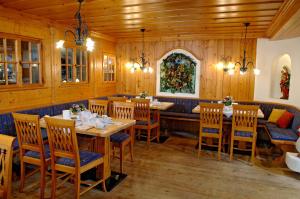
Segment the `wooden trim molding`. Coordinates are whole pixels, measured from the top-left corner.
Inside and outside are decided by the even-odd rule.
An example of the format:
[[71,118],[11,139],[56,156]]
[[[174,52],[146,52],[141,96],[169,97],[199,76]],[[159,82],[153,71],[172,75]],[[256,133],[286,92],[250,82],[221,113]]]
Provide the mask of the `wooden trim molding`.
[[283,26],[300,8],[300,1],[298,0],[286,0],[282,5],[277,13],[273,19],[271,24],[267,31],[266,32],[266,36],[270,38],[272,38]]

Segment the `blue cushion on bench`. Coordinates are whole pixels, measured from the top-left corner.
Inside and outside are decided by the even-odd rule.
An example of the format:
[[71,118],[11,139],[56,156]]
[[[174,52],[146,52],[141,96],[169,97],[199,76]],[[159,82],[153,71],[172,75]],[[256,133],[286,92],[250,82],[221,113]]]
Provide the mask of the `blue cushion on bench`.
[[205,133],[215,133],[215,134],[219,133],[219,129],[213,128],[202,128],[202,131]]
[[16,138],[13,143],[13,151],[20,149],[19,148],[19,146],[18,139]]
[[165,111],[161,111],[161,114],[160,114],[163,118],[164,116],[167,117],[172,117],[181,118],[194,119],[199,120],[200,116],[200,114],[190,113],[181,113],[171,112]]
[[117,133],[113,134],[110,136],[111,142],[120,143],[121,143],[129,138],[130,138],[129,134],[125,133]]
[[[31,157],[33,158],[40,159],[40,153],[35,151],[27,151],[25,154],[25,156]],[[50,152],[49,145],[45,145],[44,149],[45,157],[46,159],[50,158]]]
[[[80,160],[80,166],[84,166],[85,165],[102,157],[103,155],[99,153],[97,153],[86,151],[81,151],[79,152]],[[75,164],[74,159],[66,158],[58,158],[56,162],[58,164],[64,165],[66,166],[75,167]]]
[[268,129],[272,138],[272,139],[276,140],[291,141],[296,141],[298,138],[297,134],[291,129],[274,128],[270,128],[272,129]]
[[242,131],[235,131],[235,136],[244,137],[252,137],[253,133],[252,132]]
[[[148,125],[148,121],[136,121],[136,125]],[[154,124],[155,122],[156,121],[152,120],[150,121],[150,125]]]

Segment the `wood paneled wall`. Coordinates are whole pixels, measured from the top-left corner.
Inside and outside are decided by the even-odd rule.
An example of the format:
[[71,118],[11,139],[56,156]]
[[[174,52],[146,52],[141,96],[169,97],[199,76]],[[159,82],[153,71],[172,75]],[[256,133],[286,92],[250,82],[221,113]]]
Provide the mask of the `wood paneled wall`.
[[63,38],[65,27],[60,26],[51,21],[30,15],[20,13],[14,10],[0,7],[0,32],[38,38],[42,40],[43,56],[43,80],[44,84],[40,87],[24,89],[25,88],[6,89],[0,88],[0,113],[4,112],[43,106],[73,101],[95,97],[116,94],[116,83],[104,84],[102,77],[102,57],[104,52],[115,54],[115,42],[110,40],[98,38],[93,38],[95,41],[95,50],[90,54],[89,61],[90,65],[89,72],[89,82],[85,84],[81,84],[65,85],[61,83],[60,50],[55,48],[55,42]]
[[[146,74],[139,70],[133,74],[124,66],[131,58],[140,57],[142,45],[140,41],[119,41],[116,48],[117,52],[118,79],[117,92],[127,94],[138,94],[143,91],[147,91],[151,95],[155,95],[156,89],[156,66],[157,62],[163,55],[171,50],[179,48],[188,51],[201,61],[200,88],[200,98],[205,99],[221,99],[228,95],[232,96],[237,100],[253,100],[254,84],[254,76],[252,70],[244,75],[240,75],[237,69],[235,74],[231,76],[216,68],[216,64],[223,55],[232,57],[232,61],[239,61],[242,54],[243,42],[239,39],[220,39],[216,40],[175,40],[171,41],[167,40],[159,40],[155,41],[151,40],[145,42],[145,53],[155,71],[151,74]],[[256,48],[256,39],[249,39],[247,42],[247,54],[255,64]]]

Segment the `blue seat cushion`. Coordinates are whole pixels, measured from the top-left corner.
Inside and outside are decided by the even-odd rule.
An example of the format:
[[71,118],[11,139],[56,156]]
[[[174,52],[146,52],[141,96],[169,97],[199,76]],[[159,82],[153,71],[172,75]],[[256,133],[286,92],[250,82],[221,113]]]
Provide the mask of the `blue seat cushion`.
[[19,148],[19,146],[18,139],[16,138],[13,143],[13,151],[20,149]]
[[47,132],[46,128],[41,128],[41,132],[43,140],[49,139],[48,138]]
[[[35,151],[28,151],[23,155],[30,157],[38,159],[40,159],[40,153]],[[46,159],[50,158],[50,152],[49,145],[45,145],[44,148],[45,157]]]
[[117,133],[113,134],[110,136],[111,142],[120,143],[121,143],[131,137],[130,136],[130,135],[126,133]]
[[267,123],[267,125],[266,125],[272,139],[274,140],[291,141],[296,141],[298,139],[298,135],[295,133],[293,129],[286,129],[277,127],[275,124]]
[[[148,125],[148,121],[136,121],[136,125]],[[150,121],[150,125],[154,124],[155,122],[156,121],[152,120]]]
[[[80,161],[80,166],[84,166],[85,165],[102,157],[103,155],[99,153],[97,153],[86,151],[79,151]],[[66,158],[58,158],[56,162],[56,164],[59,164],[72,167],[75,167],[75,164],[74,159]]]
[[235,133],[235,136],[244,137],[252,137],[253,133],[252,132],[242,131],[235,131],[234,135]]
[[213,128],[204,128],[201,130],[205,133],[215,133],[215,134],[219,133],[219,129]]

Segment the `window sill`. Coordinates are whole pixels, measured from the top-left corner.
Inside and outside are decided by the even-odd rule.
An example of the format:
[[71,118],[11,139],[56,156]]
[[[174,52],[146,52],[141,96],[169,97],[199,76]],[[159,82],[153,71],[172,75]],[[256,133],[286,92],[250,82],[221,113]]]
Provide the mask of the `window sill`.
[[34,85],[1,85],[0,88],[0,92],[18,91],[27,90],[45,89],[49,88],[42,84],[36,84]]
[[63,88],[64,87],[68,87],[83,86],[89,86],[89,82],[70,82],[62,83],[62,81],[59,87]]
[[104,84],[115,84],[117,82],[115,81],[103,81]]

